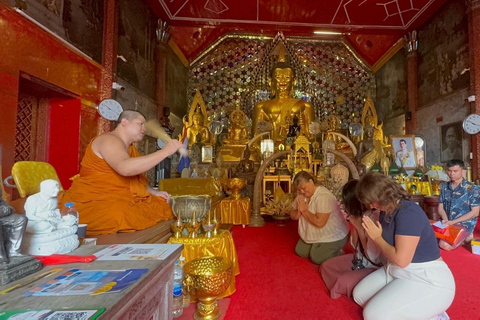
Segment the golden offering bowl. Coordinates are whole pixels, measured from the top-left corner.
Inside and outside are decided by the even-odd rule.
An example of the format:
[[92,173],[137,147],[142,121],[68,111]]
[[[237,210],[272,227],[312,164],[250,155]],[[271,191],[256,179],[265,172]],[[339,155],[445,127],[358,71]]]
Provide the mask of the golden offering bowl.
[[187,222],[192,220],[194,211],[196,214],[196,218],[199,220],[203,220],[211,209],[211,197],[207,195],[183,195],[179,196],[171,196],[170,200],[173,213],[177,217],[180,213],[180,217],[183,222]]
[[240,190],[244,188],[247,184],[247,180],[242,178],[231,178],[229,179],[222,179],[222,183],[226,188],[232,192],[230,198],[237,199],[241,198]]
[[204,235],[208,238],[210,238],[212,236],[212,232],[215,230],[216,224],[214,221],[205,221],[205,219],[202,223],[202,227],[206,234]]
[[189,223],[188,222],[186,227],[189,233],[190,238],[197,238],[198,235],[197,234],[199,229],[201,225],[198,221],[193,221]]
[[185,224],[179,219],[176,220],[176,221],[171,224],[171,228],[174,233],[174,237],[176,238],[180,238],[182,236],[182,232],[185,227]]
[[185,276],[184,279],[184,286],[190,295],[195,295],[198,299],[197,309],[193,317],[198,320],[214,320],[222,315],[215,298],[229,288],[233,274],[232,268],[233,264],[230,259],[223,257],[204,257],[198,259],[192,260],[186,263],[184,267]]

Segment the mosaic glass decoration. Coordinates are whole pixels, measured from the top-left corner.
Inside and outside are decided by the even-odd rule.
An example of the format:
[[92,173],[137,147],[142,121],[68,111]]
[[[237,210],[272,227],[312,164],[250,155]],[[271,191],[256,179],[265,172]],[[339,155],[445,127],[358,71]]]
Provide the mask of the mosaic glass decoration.
[[270,80],[272,69],[278,58],[274,50],[280,41],[284,44],[290,65],[294,71],[297,82],[294,87],[296,98],[310,102],[315,108],[317,120],[322,121],[329,115],[337,115],[342,123],[342,128],[347,128],[354,118],[360,118],[365,99],[369,91],[375,100],[375,78],[373,72],[359,60],[342,40],[314,40],[299,38],[287,39],[280,33],[274,38],[235,35],[227,37],[209,52],[193,64],[189,71],[188,91],[189,103],[191,103],[196,90],[199,89],[206,104],[210,116],[221,121],[228,121],[228,115],[238,104],[251,117],[254,105],[261,101],[271,99]]

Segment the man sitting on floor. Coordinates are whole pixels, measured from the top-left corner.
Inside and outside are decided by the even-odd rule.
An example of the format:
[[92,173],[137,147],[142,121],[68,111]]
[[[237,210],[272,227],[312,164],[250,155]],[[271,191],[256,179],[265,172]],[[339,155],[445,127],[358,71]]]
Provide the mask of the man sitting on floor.
[[61,200],[61,204],[68,202],[74,202],[79,214],[80,223],[88,224],[87,235],[95,235],[122,232],[131,232],[151,227],[160,221],[172,218],[172,210],[167,202],[169,197],[167,193],[155,190],[149,186],[148,181],[143,173],[152,168],[164,159],[177,151],[183,145],[177,140],[171,140],[163,149],[142,157],[132,144],[141,141],[145,134],[145,118],[140,112],[132,110],[126,110],[119,116],[116,127],[113,131],[101,135],[92,140],[88,146],[81,164],[80,174],[75,178],[71,187],[65,194]]
[[[463,178],[463,174],[466,169],[463,160],[454,159],[447,161],[447,174],[451,180],[442,186],[440,193],[438,210],[442,220],[442,224],[447,225],[457,225],[465,228],[470,233],[465,241],[470,242],[473,238],[473,232],[475,228],[479,211],[480,200],[479,195],[479,190],[477,186]],[[448,251],[454,249],[462,244],[460,241],[455,247],[443,240],[439,240],[439,247]]]

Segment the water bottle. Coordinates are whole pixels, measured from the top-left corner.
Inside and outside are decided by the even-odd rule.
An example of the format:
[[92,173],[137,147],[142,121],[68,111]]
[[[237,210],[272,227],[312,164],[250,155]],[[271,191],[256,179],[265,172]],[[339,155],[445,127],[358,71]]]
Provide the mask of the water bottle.
[[73,202],[68,202],[64,204],[66,205],[65,206],[61,212],[62,216],[69,215],[70,215],[74,216],[76,220],[75,224],[77,224],[78,226],[79,220],[79,214],[75,207]]
[[[189,293],[185,291],[185,286],[183,289],[183,308],[187,308],[189,306],[190,302],[190,295]],[[185,257],[181,256],[183,257],[180,257],[180,264],[183,270],[185,263]]]
[[183,269],[180,263],[177,259],[174,265],[173,286],[173,310],[172,314],[173,318],[179,317],[183,312],[183,297],[182,293],[183,285]]

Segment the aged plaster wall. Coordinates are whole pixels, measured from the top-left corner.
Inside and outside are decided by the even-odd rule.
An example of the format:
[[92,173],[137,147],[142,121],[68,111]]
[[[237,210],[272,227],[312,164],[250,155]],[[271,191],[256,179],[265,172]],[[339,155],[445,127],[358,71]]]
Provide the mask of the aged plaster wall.
[[427,22],[418,32],[419,45],[418,52],[418,89],[419,108],[429,105],[434,101],[454,92],[469,86],[469,72],[463,72],[469,65],[468,26],[467,11],[465,1],[461,0],[453,0],[445,3],[445,4],[434,17]]
[[[181,61],[171,48],[167,45],[166,54],[166,73],[165,78],[166,82],[165,87],[166,96],[165,98],[166,106],[170,108],[171,112],[170,121],[175,126],[174,137],[176,137],[181,130],[182,122],[178,123],[178,118],[182,119],[187,112],[188,108],[187,95],[187,80],[188,68],[184,66]],[[177,119],[173,116],[174,114]]]
[[[440,164],[441,126],[461,121],[466,117],[469,112],[469,106],[465,99],[468,97],[468,88],[457,90],[457,91],[434,102],[420,109],[417,114],[418,120],[418,133],[425,137],[427,142],[427,152],[426,156],[427,166],[435,163]],[[469,163],[470,136],[463,131],[463,160]]]
[[379,118],[384,120],[385,122],[404,114],[407,108],[407,63],[405,50],[401,49],[375,74],[376,86],[377,87],[376,104],[375,104]]
[[[426,138],[427,144],[426,160],[429,165],[440,162],[441,146],[441,127],[445,125],[463,120],[469,112],[469,106],[466,100],[468,93],[470,72],[464,70],[469,67],[468,30],[467,9],[464,0],[453,0],[446,3],[418,32],[419,43],[418,56],[419,109],[417,115],[418,133]],[[468,162],[470,148],[468,135],[463,132],[463,160]]]
[[[438,13],[418,30],[419,45],[418,54],[418,84],[419,109],[417,113],[417,122],[418,126],[416,134],[423,136],[426,140],[426,165],[440,164],[441,144],[441,126],[461,121],[469,114],[469,104],[465,101],[468,95],[469,72],[463,70],[468,68],[468,29],[465,3],[461,0],[453,0],[448,2],[440,9]],[[396,88],[403,85],[402,80],[407,71],[405,50],[401,50],[376,73],[377,86],[377,96],[376,107],[380,118],[384,120],[384,135],[405,134],[405,119],[403,115],[406,110],[406,84],[403,90]],[[463,132],[463,160],[469,163],[470,141],[469,136]],[[404,99],[405,104],[398,103]]]

